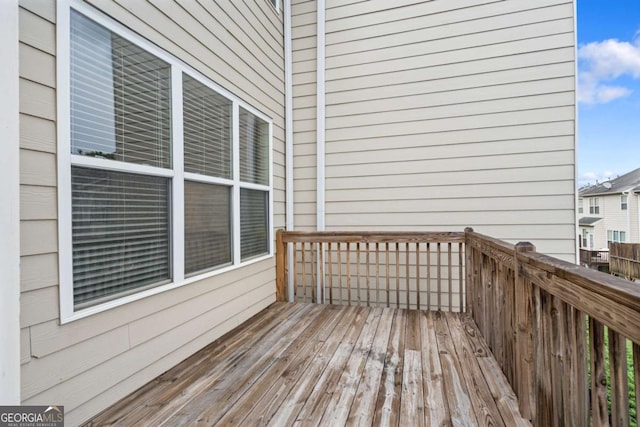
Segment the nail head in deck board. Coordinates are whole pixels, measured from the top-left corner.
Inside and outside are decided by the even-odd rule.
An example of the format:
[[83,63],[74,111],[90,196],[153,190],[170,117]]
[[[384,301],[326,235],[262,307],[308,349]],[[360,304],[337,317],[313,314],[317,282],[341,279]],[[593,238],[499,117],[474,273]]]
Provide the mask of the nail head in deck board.
[[[494,404],[504,420],[516,420],[518,425],[528,425],[520,417],[509,386],[489,353],[479,357],[475,348],[487,345],[472,342],[467,331],[475,325],[464,325],[463,315],[361,307],[343,307],[290,303],[275,303],[231,333],[216,341],[92,420],[89,425],[120,424],[178,425],[182,422],[222,425],[229,421],[252,425],[318,424],[332,418],[338,425],[363,424],[399,424],[406,420],[415,425],[453,422],[472,423],[476,421],[473,405],[478,403],[483,409]],[[465,374],[483,384],[490,392],[474,394],[490,402],[479,402],[467,395],[469,388]],[[493,369],[481,370],[481,360],[486,361]],[[460,348],[465,348],[465,357],[459,360]]]

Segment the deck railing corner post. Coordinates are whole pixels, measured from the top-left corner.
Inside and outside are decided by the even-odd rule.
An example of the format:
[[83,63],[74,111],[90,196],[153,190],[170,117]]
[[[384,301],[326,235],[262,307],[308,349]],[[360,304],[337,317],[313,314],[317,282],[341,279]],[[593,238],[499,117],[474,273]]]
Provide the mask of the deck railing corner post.
[[529,242],[518,242],[515,246],[513,260],[515,302],[514,306],[516,323],[515,349],[516,379],[517,384],[512,385],[518,397],[520,411],[523,417],[534,422],[536,407],[536,382],[534,376],[534,346],[533,335],[534,309],[532,284],[520,272],[519,253],[534,252],[536,247]]
[[285,281],[286,273],[285,275],[286,261],[286,243],[284,243],[283,236],[284,231],[282,229],[278,229],[276,233],[276,300],[280,302],[285,302],[287,299]]
[[474,266],[472,265],[473,259],[471,255],[471,247],[469,234],[473,232],[473,228],[467,226],[464,230],[465,237],[464,235],[465,269],[465,305],[464,309],[467,314],[473,318],[474,315],[473,310],[473,297],[474,275],[473,277]]

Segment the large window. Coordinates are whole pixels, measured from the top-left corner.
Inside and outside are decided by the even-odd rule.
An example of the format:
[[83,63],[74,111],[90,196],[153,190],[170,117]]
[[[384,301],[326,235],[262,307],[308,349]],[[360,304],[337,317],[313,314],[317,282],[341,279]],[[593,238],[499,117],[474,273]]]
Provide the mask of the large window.
[[597,197],[591,197],[593,198],[589,198],[589,213],[598,215],[600,213],[599,204],[599,198]]
[[59,67],[61,113],[68,108],[68,123],[63,112],[60,116],[59,131],[61,308],[63,321],[75,318],[214,274],[271,254],[271,124],[266,117],[171,56],[108,19],[81,5],[69,11],[68,41],[59,43],[59,57],[69,56],[68,68]]
[[627,194],[623,194],[622,193],[620,202],[621,204],[621,210],[627,210],[628,208],[628,196]]
[[612,243],[625,243],[626,241],[626,233],[625,231],[613,230],[607,230],[607,236],[608,244]]

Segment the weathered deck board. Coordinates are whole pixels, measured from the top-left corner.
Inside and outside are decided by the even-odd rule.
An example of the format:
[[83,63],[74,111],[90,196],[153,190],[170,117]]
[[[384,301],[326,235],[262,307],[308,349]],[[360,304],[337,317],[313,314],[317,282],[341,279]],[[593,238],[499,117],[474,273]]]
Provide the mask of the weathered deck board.
[[530,425],[520,417],[514,394],[482,340],[475,324],[465,315],[375,308],[301,304],[276,303],[248,321],[94,418],[86,425],[275,425],[439,425],[451,423],[465,425],[489,422],[510,425]]

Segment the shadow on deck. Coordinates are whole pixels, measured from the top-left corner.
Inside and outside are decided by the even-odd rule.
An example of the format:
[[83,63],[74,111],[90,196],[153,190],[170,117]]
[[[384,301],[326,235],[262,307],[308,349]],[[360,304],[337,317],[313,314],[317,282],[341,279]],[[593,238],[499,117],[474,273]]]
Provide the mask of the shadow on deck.
[[94,418],[88,425],[261,425],[285,426],[295,423],[338,426],[343,425],[531,425],[520,417],[516,397],[472,319],[464,314],[399,309],[294,303],[276,303]]

